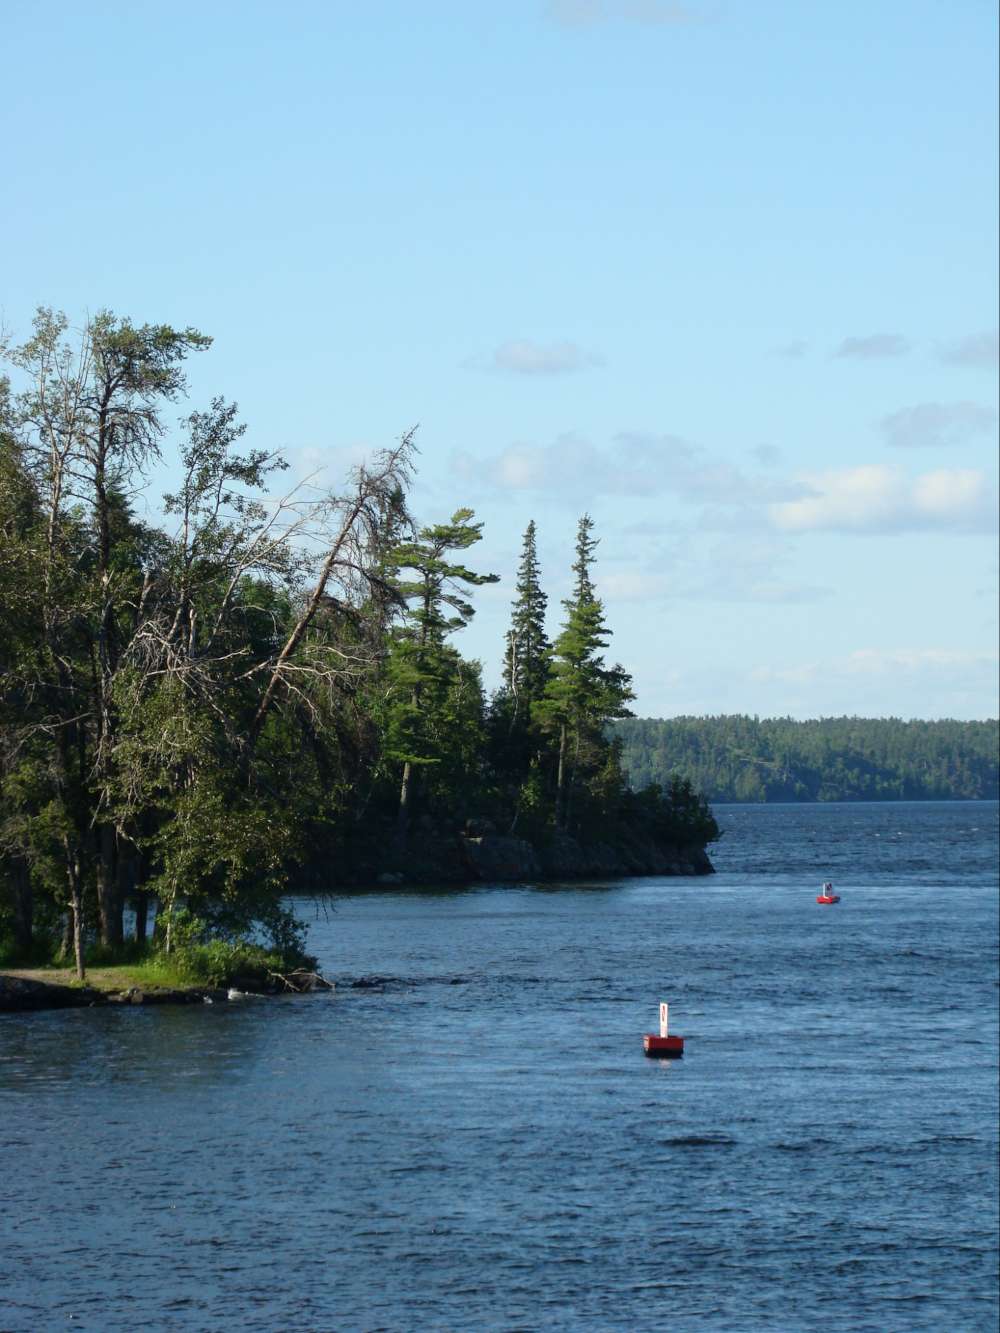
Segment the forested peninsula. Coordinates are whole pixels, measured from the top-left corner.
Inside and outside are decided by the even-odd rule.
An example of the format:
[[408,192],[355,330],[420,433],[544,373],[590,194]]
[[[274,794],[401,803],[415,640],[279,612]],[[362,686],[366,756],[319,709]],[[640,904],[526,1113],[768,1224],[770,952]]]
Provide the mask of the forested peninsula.
[[613,733],[622,743],[622,763],[635,787],[679,776],[713,802],[775,802],[998,799],[998,722],[929,721],[846,717],[799,721],[733,715],[659,719],[627,719],[613,724]]
[[[604,656],[611,636],[592,577],[598,539],[586,514],[566,547],[573,585],[550,636],[534,523],[528,522],[502,655],[503,686],[487,698],[479,662],[463,657],[456,642],[474,614],[474,590],[497,577],[473,566],[482,526],[466,506],[424,522],[409,509],[418,445],[409,432],[326,494],[280,484],[286,464],[279,452],[246,447],[236,406],[219,397],[176,422],[186,391],[185,362],[211,345],[203,333],[100,313],[75,331],[61,313],[41,309],[27,341],[3,347],[7,370],[0,389],[0,965],[70,959],[80,979],[89,964],[153,958],[195,979],[214,983],[251,968],[280,970],[306,963],[303,931],[286,907],[287,895],[355,884],[711,870],[704,848],[719,833],[705,801],[680,777],[639,790],[627,782],[609,723],[629,715],[631,676]],[[154,495],[148,478],[156,472],[171,477],[169,494]]]

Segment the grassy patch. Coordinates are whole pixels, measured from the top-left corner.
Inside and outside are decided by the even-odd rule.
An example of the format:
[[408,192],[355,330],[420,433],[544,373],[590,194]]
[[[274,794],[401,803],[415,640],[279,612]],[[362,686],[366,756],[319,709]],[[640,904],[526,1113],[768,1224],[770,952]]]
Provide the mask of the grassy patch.
[[76,977],[75,968],[70,967],[50,966],[31,968],[4,968],[6,974],[49,984],[81,986],[108,993],[114,993],[134,988],[146,990],[161,988],[179,989],[193,985],[191,977],[159,957],[147,961],[127,964],[87,967],[85,980],[81,983]]
[[284,948],[267,947],[241,936],[213,934],[206,922],[186,912],[178,912],[173,919],[173,948],[168,955],[156,943],[127,940],[111,948],[90,940],[85,949],[86,978],[81,984],[76,978],[74,965],[64,956],[12,958],[10,951],[0,953],[0,971],[32,980],[72,986],[85,985],[104,992],[123,991],[133,987],[145,990],[157,988],[188,989],[197,987],[266,986],[272,973],[285,973],[298,967],[315,968],[316,962],[302,951],[300,932],[292,930]]

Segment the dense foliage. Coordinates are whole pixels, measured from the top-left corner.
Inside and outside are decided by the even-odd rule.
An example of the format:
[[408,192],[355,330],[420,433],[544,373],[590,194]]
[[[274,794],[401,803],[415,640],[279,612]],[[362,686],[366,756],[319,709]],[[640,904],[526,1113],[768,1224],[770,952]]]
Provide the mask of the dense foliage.
[[803,721],[734,716],[631,719],[616,725],[614,733],[622,745],[623,765],[637,788],[679,774],[714,802],[976,799],[998,799],[998,727],[996,722],[930,721],[842,717]]
[[[538,838],[564,833],[608,838],[634,830],[702,847],[717,831],[704,802],[683,782],[633,795],[606,729],[631,699],[628,673],[603,661],[610,635],[590,576],[597,542],[588,516],[578,525],[574,589],[553,647],[547,639],[534,524],[529,524],[505,649],[505,685],[488,701],[477,662],[464,660],[452,639],[472,618],[474,587],[496,580],[463,562],[482,532],[468,508],[435,525],[416,524],[407,501],[416,450],[410,434],[352,474],[341,491],[308,501],[298,492],[274,499],[280,455],[244,448],[235,406],[219,398],[188,416],[174,441],[165,414],[186,392],[185,361],[211,342],[196,330],[142,325],[103,312],[75,333],[61,314],[41,309],[28,342],[5,349],[11,377],[0,382],[0,954],[8,958],[71,954],[82,977],[87,948],[143,950],[154,913],[153,948],[188,955],[192,969],[215,971],[255,940],[289,959],[302,955],[302,932],[281,905],[287,887],[341,882],[377,860],[389,874],[408,870],[418,842],[458,836],[468,821]],[[162,461],[179,480],[161,502],[163,522],[151,522],[147,476]]]

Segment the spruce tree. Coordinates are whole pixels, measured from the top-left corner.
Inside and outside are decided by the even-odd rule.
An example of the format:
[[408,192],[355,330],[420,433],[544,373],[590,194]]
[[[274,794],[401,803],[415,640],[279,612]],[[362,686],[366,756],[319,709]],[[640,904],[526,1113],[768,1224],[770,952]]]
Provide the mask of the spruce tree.
[[548,658],[550,647],[545,630],[545,617],[547,597],[540,585],[540,570],[537,555],[535,522],[531,519],[524,534],[521,560],[519,565],[510,628],[507,633],[504,662],[504,688],[510,698],[511,730],[519,723],[526,725],[530,722],[532,707],[543,696],[549,673]]
[[551,673],[538,711],[546,726],[558,737],[555,814],[557,827],[566,828],[570,822],[572,788],[605,765],[611,744],[605,737],[605,726],[611,719],[629,716],[627,704],[633,697],[630,675],[618,664],[607,668],[602,653],[610,639],[601,600],[597,596],[591,576],[598,540],[593,534],[593,520],[586,514],[579,521],[573,571],[576,577],[571,598],[562,601],[567,617],[552,650]]

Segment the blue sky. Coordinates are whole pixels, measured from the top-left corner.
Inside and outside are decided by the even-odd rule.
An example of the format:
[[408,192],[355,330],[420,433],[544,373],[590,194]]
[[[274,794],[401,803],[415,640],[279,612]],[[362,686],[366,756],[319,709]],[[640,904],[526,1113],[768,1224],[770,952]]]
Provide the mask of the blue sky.
[[219,392],[239,402],[253,445],[283,446],[299,476],[320,468],[334,485],[350,462],[419,423],[420,473],[413,504],[428,523],[468,503],[487,524],[476,564],[504,578],[478,595],[479,615],[461,643],[495,682],[522,529],[535,518],[556,629],[578,514],[592,512],[602,539],[598,576],[618,657],[634,672],[640,714],[729,713],[997,716],[997,18],[993,0],[804,4],[799,0],[478,0],[328,0],[324,3],[27,4],[6,3],[1,318],[10,333],[23,334],[38,303],[64,308],[74,320],[105,306],[140,320],[196,325],[217,340],[190,368],[193,407]]

